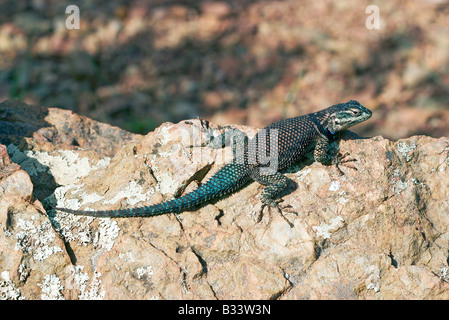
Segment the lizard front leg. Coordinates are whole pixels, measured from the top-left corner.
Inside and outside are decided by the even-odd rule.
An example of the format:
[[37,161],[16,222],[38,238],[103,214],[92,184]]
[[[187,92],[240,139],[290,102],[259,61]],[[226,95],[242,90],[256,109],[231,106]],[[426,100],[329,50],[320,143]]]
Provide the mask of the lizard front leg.
[[[330,139],[325,136],[320,136],[317,140],[316,145],[314,151],[314,156],[315,160],[325,165],[330,165],[335,164],[340,173],[343,174],[342,170],[339,167],[339,165],[344,164],[348,162],[356,161],[356,159],[346,159],[348,153],[343,155],[337,151],[336,153],[330,146]],[[350,167],[353,168],[357,170],[358,169],[354,167]]]

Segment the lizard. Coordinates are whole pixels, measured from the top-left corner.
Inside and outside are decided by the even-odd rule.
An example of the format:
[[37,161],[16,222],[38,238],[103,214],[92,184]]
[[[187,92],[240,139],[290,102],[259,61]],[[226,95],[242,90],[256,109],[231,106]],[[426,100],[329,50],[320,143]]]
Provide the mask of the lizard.
[[[234,192],[241,188],[250,181],[257,181],[266,187],[261,191],[260,199],[262,203],[261,213],[266,206],[276,208],[292,228],[293,226],[282,214],[282,209],[279,204],[283,200],[276,198],[287,188],[289,179],[280,171],[289,167],[307,153],[313,149],[314,160],[326,165],[338,165],[352,160],[344,160],[345,155],[331,153],[330,144],[335,138],[337,133],[347,129],[370,118],[373,113],[354,99],[346,102],[333,105],[325,109],[312,113],[275,122],[261,130],[250,140],[245,134],[244,139],[240,139],[240,143],[233,145],[234,159],[218,171],[206,182],[191,192],[177,198],[152,205],[126,209],[89,211],[63,208],[54,208],[60,211],[80,215],[115,218],[122,217],[147,217],[170,213],[176,213],[185,211],[203,204],[211,200]],[[217,137],[212,137],[212,147],[224,146],[226,142],[225,133]]]

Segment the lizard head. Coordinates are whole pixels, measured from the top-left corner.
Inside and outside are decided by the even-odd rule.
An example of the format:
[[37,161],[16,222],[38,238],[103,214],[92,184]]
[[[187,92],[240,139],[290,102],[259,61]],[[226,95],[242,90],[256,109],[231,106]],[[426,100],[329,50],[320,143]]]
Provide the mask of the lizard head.
[[332,106],[327,109],[329,115],[326,126],[329,131],[333,134],[337,132],[345,130],[352,126],[362,122],[370,118],[372,114],[370,110],[364,107],[358,102],[354,100],[349,101],[344,103],[338,104]]

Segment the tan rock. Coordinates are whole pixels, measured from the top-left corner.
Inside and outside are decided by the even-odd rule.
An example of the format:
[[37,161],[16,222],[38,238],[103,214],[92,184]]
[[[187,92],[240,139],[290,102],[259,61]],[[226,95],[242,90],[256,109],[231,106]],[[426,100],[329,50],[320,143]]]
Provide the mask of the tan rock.
[[58,299],[70,296],[69,292],[62,286],[58,286],[72,267],[69,256],[66,251],[64,243],[52,227],[52,225],[41,204],[38,200],[33,200],[33,186],[27,173],[18,166],[10,161],[4,145],[0,145],[0,258],[0,299],[46,299],[51,298]]
[[[351,133],[343,134],[339,143],[341,153],[348,152],[355,161],[341,167],[344,176],[334,167],[311,162],[311,154],[284,173],[298,185],[282,199],[298,213],[284,212],[295,228],[290,227],[275,210],[265,211],[261,223],[256,223],[261,185],[252,183],[236,193],[180,215],[170,214],[149,218],[96,219],[47,210],[56,205],[69,208],[114,209],[150,205],[192,190],[215,173],[229,157],[229,150],[213,150],[206,148],[192,148],[201,138],[198,119],[175,124],[166,123],[144,137],[135,135],[132,140],[123,141],[124,133],[118,129],[111,129],[110,134],[117,137],[97,137],[99,145],[106,145],[109,138],[114,155],[87,143],[83,148],[62,142],[54,143],[39,139],[35,132],[24,138],[27,144],[15,145],[20,138],[10,139],[6,154],[6,146],[0,146],[0,291],[1,298],[104,299],[449,299],[449,273],[447,245],[449,241],[449,185],[449,139],[415,136],[393,142],[381,137],[362,139]],[[41,186],[31,180],[40,164],[59,185],[43,203],[48,213],[33,196]],[[54,118],[59,118],[58,134],[63,135],[65,110],[51,109]],[[75,128],[76,121],[91,122],[72,114],[66,120]],[[31,158],[35,160],[35,166],[21,165]],[[253,136],[256,129],[239,127]],[[26,124],[28,119],[24,118],[15,124]],[[56,128],[49,124],[45,129],[51,131]]]
[[201,8],[201,12],[202,10],[203,14],[216,16],[218,17],[222,17],[227,15],[231,12],[231,8],[230,7],[226,2],[222,1],[215,1],[211,2],[208,2],[202,3]]

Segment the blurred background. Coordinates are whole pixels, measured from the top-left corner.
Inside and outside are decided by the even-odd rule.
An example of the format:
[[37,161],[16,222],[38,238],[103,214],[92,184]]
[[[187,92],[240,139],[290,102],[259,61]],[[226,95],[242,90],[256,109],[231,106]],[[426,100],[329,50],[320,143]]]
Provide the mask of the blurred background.
[[[242,124],[261,127],[285,117],[292,117],[315,111],[336,103],[354,99],[374,111],[372,120],[353,128],[358,133],[365,136],[382,135],[393,140],[417,134],[426,134],[434,137],[449,136],[449,1],[439,0],[377,1],[352,1],[234,0],[218,1],[196,0],[107,0],[103,1],[19,0],[0,0],[0,101],[15,98],[32,104],[69,109],[97,120],[115,125],[135,133],[146,133],[166,121],[176,122],[198,116],[220,124]],[[80,9],[80,29],[66,29],[66,8],[74,4]],[[380,29],[367,29],[368,5],[377,5],[380,16]]]

